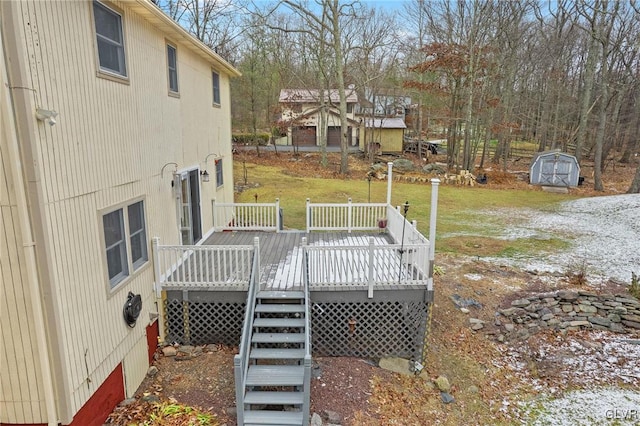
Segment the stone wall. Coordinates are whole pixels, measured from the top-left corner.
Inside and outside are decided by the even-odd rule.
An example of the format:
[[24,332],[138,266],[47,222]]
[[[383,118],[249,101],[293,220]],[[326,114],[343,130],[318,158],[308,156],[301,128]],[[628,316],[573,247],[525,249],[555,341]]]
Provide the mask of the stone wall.
[[600,295],[585,291],[560,291],[552,293],[547,293],[511,301],[511,307],[499,311],[496,316],[497,336],[499,340],[525,339],[530,335],[544,329],[552,329],[563,331],[586,329],[597,329],[623,333],[640,330],[640,302],[636,299],[629,295],[616,295],[606,294]]

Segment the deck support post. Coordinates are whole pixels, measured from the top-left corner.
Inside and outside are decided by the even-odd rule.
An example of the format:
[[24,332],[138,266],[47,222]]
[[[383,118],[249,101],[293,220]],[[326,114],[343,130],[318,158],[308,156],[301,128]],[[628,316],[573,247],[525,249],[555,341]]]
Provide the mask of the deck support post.
[[392,175],[393,163],[388,161],[387,166],[388,164],[387,181],[387,205],[391,205],[391,200],[392,180]]
[[436,225],[439,183],[442,182],[437,178],[431,179],[432,187],[431,195],[430,214],[429,243],[429,262],[428,269],[429,273],[428,282],[428,290],[433,292],[433,275],[434,271],[435,249]]
[[164,342],[166,330],[165,329],[165,313],[164,304],[162,298],[162,280],[160,268],[159,254],[159,250],[158,248],[160,239],[157,236],[152,238],[152,250],[154,274],[154,287],[156,298],[155,302],[158,313],[158,317],[157,319],[158,323],[159,343]]
[[368,285],[368,298],[371,299],[373,298],[374,282],[374,238],[369,236],[369,252]]

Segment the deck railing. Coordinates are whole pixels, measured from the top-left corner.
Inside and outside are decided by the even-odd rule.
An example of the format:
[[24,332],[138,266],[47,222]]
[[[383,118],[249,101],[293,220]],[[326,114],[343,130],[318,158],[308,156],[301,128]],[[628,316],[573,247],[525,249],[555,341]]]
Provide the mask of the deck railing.
[[350,198],[346,204],[324,203],[311,203],[309,198],[306,201],[306,227],[307,231],[323,230],[324,231],[361,231],[374,230],[385,227],[387,209],[387,205],[383,203],[353,203]]
[[249,366],[249,353],[250,353],[256,297],[259,290],[259,285],[260,279],[259,275],[260,267],[259,244],[257,236],[254,240],[255,249],[253,258],[251,278],[249,284],[249,288],[247,293],[246,306],[240,345],[238,354],[234,356],[234,370],[236,394],[237,420],[237,424],[241,425],[244,424],[244,400],[246,385],[246,378]]
[[154,260],[160,285],[158,290],[165,289],[233,287],[246,288],[250,281],[255,253],[255,247],[248,245],[218,246],[184,246],[162,245],[154,243]]
[[272,231],[279,232],[281,228],[281,220],[279,203],[279,199],[276,199],[275,203],[217,203],[214,198],[212,202],[213,220],[213,227],[215,231],[237,230],[248,231]]
[[330,287],[339,289],[367,286],[369,298],[373,298],[373,288],[379,286],[427,285],[428,281],[427,267],[429,263],[429,244],[413,244],[375,245],[372,237],[368,246],[305,246],[305,258],[307,262],[308,274],[308,282],[311,287]]
[[311,312],[311,303],[309,286],[308,265],[308,261],[307,252],[304,251],[304,247],[307,247],[307,241],[304,237],[302,241],[303,247],[303,255],[302,259],[303,265],[303,282],[305,297],[305,354],[303,363],[304,367],[304,379],[303,388],[305,391],[302,409],[303,415],[303,425],[309,424],[310,410],[311,377],[312,359],[312,347]]

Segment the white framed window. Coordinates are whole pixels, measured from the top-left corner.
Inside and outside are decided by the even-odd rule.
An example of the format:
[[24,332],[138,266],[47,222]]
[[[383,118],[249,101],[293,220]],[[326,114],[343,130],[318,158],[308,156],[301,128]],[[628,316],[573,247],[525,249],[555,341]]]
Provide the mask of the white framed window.
[[137,201],[107,212],[102,215],[103,234],[109,289],[112,290],[133,273],[149,261],[148,253],[144,207],[144,201]]
[[216,159],[215,162],[216,183],[216,187],[219,187],[223,185],[223,166],[222,159]]
[[167,57],[168,73],[168,77],[169,91],[175,93],[179,92],[178,82],[177,59],[177,51],[176,47],[170,44],[167,44]]
[[212,73],[213,96],[213,101],[214,105],[220,105],[221,103],[220,88],[220,77],[218,73],[214,71]]
[[123,77],[127,77],[122,15],[114,10],[95,0],[93,1],[93,12],[95,25],[99,70]]

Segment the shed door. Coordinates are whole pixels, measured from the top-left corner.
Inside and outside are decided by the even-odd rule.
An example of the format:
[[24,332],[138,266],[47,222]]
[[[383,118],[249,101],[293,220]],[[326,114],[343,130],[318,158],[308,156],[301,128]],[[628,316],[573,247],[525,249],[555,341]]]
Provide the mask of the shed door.
[[554,158],[543,158],[541,162],[540,183],[542,185],[557,186],[570,186],[570,177],[572,166],[571,161],[568,161],[561,158],[556,159]]

